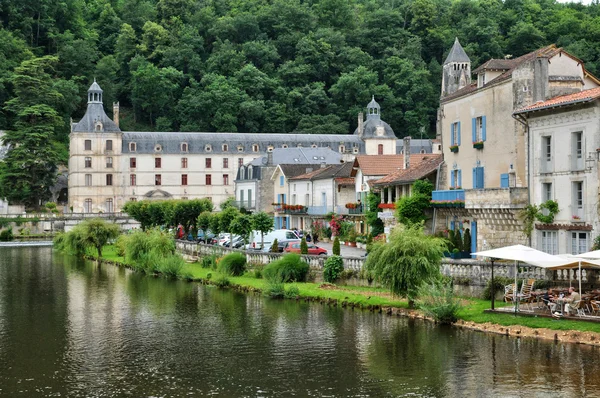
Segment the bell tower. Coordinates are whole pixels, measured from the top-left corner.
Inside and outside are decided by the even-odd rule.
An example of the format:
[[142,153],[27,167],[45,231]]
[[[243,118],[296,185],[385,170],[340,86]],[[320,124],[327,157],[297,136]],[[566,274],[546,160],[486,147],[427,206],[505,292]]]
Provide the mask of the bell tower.
[[458,38],[455,38],[455,41],[443,65],[442,90],[441,96],[443,97],[452,94],[462,88],[471,85],[471,62],[468,56],[459,42]]

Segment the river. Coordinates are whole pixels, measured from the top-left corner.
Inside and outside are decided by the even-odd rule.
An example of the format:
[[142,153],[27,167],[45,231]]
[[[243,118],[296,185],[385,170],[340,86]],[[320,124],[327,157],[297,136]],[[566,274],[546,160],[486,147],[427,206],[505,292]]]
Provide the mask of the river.
[[424,321],[384,316],[366,311],[336,308],[313,303],[274,300],[196,284],[143,276],[124,269],[65,256],[45,247],[13,248],[1,247],[0,252],[0,396],[15,397],[119,397],[172,397],[195,396],[246,397],[298,396],[303,397],[538,397],[600,397],[600,350],[595,347],[561,344],[531,339],[517,339],[448,327],[440,327]]

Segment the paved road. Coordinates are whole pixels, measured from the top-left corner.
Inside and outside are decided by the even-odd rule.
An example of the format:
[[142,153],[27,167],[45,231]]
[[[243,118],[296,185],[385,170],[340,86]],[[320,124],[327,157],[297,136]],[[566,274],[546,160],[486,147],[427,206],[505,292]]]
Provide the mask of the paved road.
[[[340,245],[340,252],[341,256],[355,257],[359,257],[364,256],[367,250],[348,246]],[[317,246],[328,250],[328,254],[332,255],[332,248],[333,244],[332,242],[328,243],[318,241]]]

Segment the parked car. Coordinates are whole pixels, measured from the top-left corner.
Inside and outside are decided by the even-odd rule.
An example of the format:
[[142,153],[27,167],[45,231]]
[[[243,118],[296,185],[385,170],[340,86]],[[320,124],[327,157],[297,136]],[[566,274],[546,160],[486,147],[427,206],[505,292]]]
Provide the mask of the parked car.
[[206,231],[206,233],[202,230],[198,230],[197,238],[197,242],[206,243],[206,244],[210,244],[215,236],[216,235],[209,231]]
[[[296,231],[292,230],[282,229],[278,229],[270,232],[264,235],[264,249],[269,248],[274,240],[275,238],[278,242],[288,240],[293,240],[300,239]],[[262,250],[261,243],[261,235],[259,231],[252,231],[250,237],[249,244],[246,249],[255,250]]]
[[[326,255],[328,254],[326,249],[321,248],[313,244],[307,243],[308,249],[308,254],[313,255]],[[284,251],[290,253],[288,252],[300,253],[301,251],[301,242],[292,242],[287,245],[287,246]]]
[[233,244],[228,240],[225,242],[223,246],[228,247],[235,248],[239,248],[243,246],[244,244],[243,238],[242,237],[238,235],[234,235],[233,238]]

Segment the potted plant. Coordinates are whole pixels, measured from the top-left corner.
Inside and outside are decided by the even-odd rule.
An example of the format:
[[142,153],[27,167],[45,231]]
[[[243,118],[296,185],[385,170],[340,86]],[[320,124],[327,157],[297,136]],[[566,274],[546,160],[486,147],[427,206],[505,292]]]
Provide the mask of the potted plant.
[[458,248],[454,248],[451,253],[451,256],[449,256],[453,259],[460,259],[462,255],[461,254],[460,250]]
[[458,153],[459,149],[459,146],[457,145],[453,145],[449,147],[450,151],[454,153]]
[[475,141],[477,142],[473,142],[473,148],[478,149],[483,149],[484,145],[484,142],[482,141]]
[[469,228],[466,228],[464,233],[463,235],[462,256],[464,258],[470,258],[471,256],[471,245],[472,241],[471,237],[470,230]]
[[353,228],[349,231],[347,239],[350,247],[355,247],[357,246],[356,241],[357,237],[356,230]]

